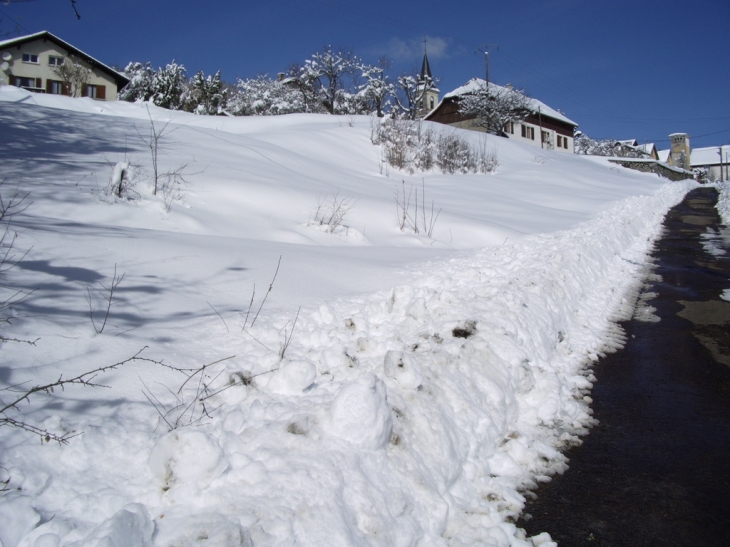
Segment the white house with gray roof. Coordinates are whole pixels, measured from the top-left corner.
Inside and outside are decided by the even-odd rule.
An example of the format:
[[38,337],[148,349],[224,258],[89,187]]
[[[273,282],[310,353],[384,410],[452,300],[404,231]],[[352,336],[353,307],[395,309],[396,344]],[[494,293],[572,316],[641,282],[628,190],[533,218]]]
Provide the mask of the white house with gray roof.
[[63,82],[57,74],[57,68],[69,59],[91,71],[79,95],[99,100],[116,100],[118,91],[130,81],[123,75],[75,47],[47,31],[43,31],[38,33],[6,40],[0,42],[0,85],[14,85],[34,92],[64,95],[72,94],[68,84]]

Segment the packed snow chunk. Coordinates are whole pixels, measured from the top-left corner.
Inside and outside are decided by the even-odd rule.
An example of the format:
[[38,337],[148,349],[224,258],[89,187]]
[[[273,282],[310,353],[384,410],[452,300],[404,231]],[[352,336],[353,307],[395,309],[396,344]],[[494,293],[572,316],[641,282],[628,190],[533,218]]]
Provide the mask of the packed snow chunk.
[[152,449],[149,459],[149,465],[154,474],[165,483],[165,489],[181,484],[185,484],[201,488],[205,487],[224,472],[228,465],[222,449],[213,437],[200,430],[182,430],[174,430],[160,438]]
[[537,535],[530,538],[532,542],[535,547],[557,547],[557,543],[553,541],[549,533],[545,532]]
[[325,426],[330,434],[350,442],[362,448],[369,449],[377,449],[382,447],[389,441],[392,428],[392,421],[384,384],[374,373],[362,373],[355,382],[345,386],[337,395],[330,409]]
[[160,545],[182,547],[253,547],[249,531],[232,519],[217,513],[201,513],[203,514],[180,516],[173,514],[157,520],[158,531],[155,538],[155,544]]
[[12,492],[0,499],[0,546],[15,547],[23,536],[35,527],[41,519],[41,517],[32,506],[29,498],[16,496],[14,492]]
[[403,389],[416,389],[423,383],[423,377],[420,370],[420,367],[415,359],[410,355],[404,352],[400,351],[389,350],[386,354],[384,363],[386,376],[395,380]]
[[309,361],[303,360],[294,360],[285,364],[273,373],[267,385],[267,389],[275,393],[286,395],[296,395],[312,385],[316,377],[317,370],[315,364]]
[[389,308],[392,313],[404,313],[414,299],[415,293],[415,288],[411,285],[403,285],[394,288],[391,293],[390,304]]
[[154,526],[146,509],[142,504],[133,503],[126,506],[98,526],[80,543],[78,547],[148,547],[152,545],[152,535],[154,531]]

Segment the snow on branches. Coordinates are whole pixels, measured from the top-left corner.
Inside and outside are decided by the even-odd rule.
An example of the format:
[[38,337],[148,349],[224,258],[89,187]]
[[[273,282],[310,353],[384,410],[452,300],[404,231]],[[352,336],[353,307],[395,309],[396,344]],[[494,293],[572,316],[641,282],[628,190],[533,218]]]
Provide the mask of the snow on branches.
[[522,91],[483,82],[479,82],[476,89],[461,96],[459,103],[459,111],[462,116],[473,119],[474,125],[484,128],[489,132],[495,134],[502,134],[506,125],[511,122],[518,123],[522,121],[531,113],[530,100]]

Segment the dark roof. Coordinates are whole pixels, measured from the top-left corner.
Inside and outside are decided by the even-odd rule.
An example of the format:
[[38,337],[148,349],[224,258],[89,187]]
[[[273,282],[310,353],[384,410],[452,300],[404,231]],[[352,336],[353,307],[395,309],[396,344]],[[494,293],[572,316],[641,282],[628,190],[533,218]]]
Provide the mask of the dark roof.
[[49,41],[64,49],[68,52],[83,60],[93,67],[98,69],[106,73],[114,79],[119,90],[130,81],[127,77],[89,55],[47,31],[42,31],[37,33],[2,41],[0,41],[0,49],[8,48],[41,39],[45,41]]

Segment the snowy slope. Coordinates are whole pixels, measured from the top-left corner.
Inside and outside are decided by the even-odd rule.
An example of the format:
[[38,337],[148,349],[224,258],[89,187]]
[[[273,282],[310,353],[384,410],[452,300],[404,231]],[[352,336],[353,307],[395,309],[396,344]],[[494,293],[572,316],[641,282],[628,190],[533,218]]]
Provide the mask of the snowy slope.
[[[630,313],[648,250],[667,209],[692,187],[598,162],[493,138],[500,165],[494,175],[403,174],[382,168],[379,149],[370,143],[371,119],[308,115],[261,118],[200,117],[146,106],[31,94],[0,86],[0,135],[5,197],[15,187],[30,194],[31,206],[13,219],[17,249],[29,251],[17,267],[3,274],[6,290],[35,291],[11,308],[2,336],[37,341],[35,345],[7,342],[1,347],[0,388],[49,382],[126,359],[144,348],[143,356],[191,371],[220,359],[184,384],[186,375],[149,362],[133,362],[96,378],[111,389],[73,387],[34,399],[11,416],[58,433],[81,432],[66,444],[44,443],[24,431],[0,426],[0,479],[9,484],[0,497],[0,538],[4,546],[87,545],[338,545],[536,545],[510,522],[520,513],[526,491],[567,466],[558,449],[576,442],[589,426],[590,362],[621,345],[621,333],[612,322]],[[151,171],[149,152],[139,136],[148,132],[151,118],[171,129],[160,156],[163,170],[187,164],[190,183],[169,211],[143,180]],[[397,229],[395,195],[403,186],[417,188],[441,211],[431,238]],[[333,234],[309,225],[317,200],[352,199],[345,229]],[[139,200],[114,200],[102,192],[119,160],[138,165]],[[124,274],[103,333],[96,333],[88,316],[90,295],[98,328],[115,267]],[[282,257],[280,266],[259,317],[252,323]],[[201,380],[215,395],[200,403]]]

